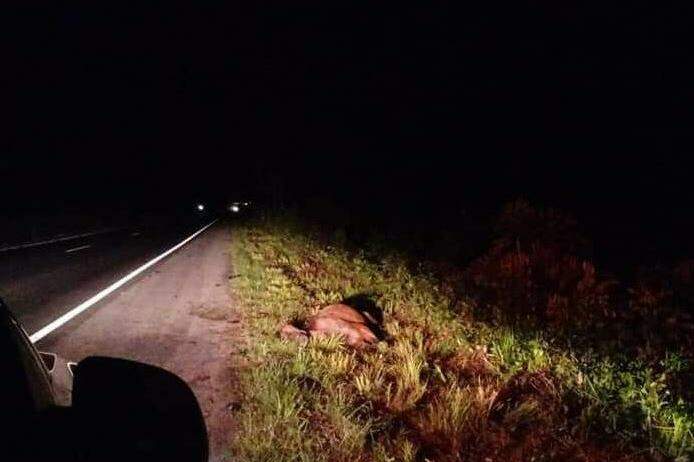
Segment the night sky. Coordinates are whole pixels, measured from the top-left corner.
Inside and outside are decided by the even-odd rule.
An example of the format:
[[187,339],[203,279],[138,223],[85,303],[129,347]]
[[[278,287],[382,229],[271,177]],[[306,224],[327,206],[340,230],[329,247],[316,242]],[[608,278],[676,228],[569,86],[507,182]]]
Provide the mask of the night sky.
[[423,6],[306,7],[264,3],[262,7],[224,2],[185,4],[173,1],[98,3],[19,9],[4,14],[3,99],[4,118],[0,162],[4,208],[8,211],[62,207],[79,208],[169,204],[194,198],[263,197],[269,177],[281,183],[287,203],[300,203],[314,196],[329,197],[353,213],[363,210],[386,214],[405,209],[453,213],[497,210],[504,201],[520,196],[571,211],[605,242],[623,241],[624,232],[633,235],[630,251],[668,240],[668,252],[692,251],[691,129],[694,88],[690,27],[692,12],[682,7],[635,1],[619,7],[603,3],[596,7],[545,1],[460,9],[446,3]]

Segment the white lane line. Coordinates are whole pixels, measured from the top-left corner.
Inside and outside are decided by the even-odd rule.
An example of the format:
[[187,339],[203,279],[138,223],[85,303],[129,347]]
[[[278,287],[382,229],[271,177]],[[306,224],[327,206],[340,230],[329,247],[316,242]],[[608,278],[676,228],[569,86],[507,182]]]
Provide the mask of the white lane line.
[[66,250],[65,253],[69,253],[81,250],[86,249],[91,247],[91,244],[87,244],[89,245],[85,245],[81,246]]
[[55,243],[78,239],[80,238],[93,236],[101,234],[104,234],[121,230],[122,228],[111,228],[102,230],[80,234],[50,239],[37,242],[8,246],[0,248],[0,252],[5,252],[7,251],[21,249],[39,246]]
[[175,246],[153,259],[138,268],[72,309],[41,329],[30,336],[30,340],[34,343],[46,336],[89,308],[122,286],[126,283],[162,260],[188,243],[215,223],[219,219],[215,219],[210,223],[200,229]]

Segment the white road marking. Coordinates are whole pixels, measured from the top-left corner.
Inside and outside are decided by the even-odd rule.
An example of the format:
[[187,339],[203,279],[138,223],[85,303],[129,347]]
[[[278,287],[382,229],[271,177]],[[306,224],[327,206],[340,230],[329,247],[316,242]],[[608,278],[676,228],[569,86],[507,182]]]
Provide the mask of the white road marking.
[[72,240],[80,238],[98,235],[113,232],[119,230],[123,228],[111,228],[108,229],[92,232],[62,237],[46,240],[36,242],[28,243],[17,245],[8,246],[0,248],[0,252],[27,248],[50,244],[60,242]]
[[68,322],[75,317],[94,305],[101,300],[137,276],[162,260],[188,243],[215,223],[219,219],[215,219],[210,223],[200,229],[173,247],[133,271],[69,311],[30,336],[30,340],[35,343],[44,337]]
[[85,245],[81,246],[66,250],[65,253],[69,253],[81,250],[86,249],[91,247],[91,244],[87,245]]

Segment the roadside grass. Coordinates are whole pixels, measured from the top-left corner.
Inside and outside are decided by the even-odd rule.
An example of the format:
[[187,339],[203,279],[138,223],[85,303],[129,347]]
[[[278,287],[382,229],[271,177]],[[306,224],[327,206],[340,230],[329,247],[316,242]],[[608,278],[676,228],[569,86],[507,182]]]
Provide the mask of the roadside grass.
[[[232,255],[237,277],[231,282],[241,301],[249,336],[247,355],[250,363],[243,374],[244,406],[237,412],[240,426],[231,446],[234,461],[384,461],[569,460],[690,460],[694,455],[694,407],[671,390],[670,384],[684,368],[684,359],[672,353],[653,363],[588,348],[571,348],[546,332],[532,332],[508,326],[472,321],[464,301],[454,305],[447,292],[433,276],[410,269],[403,257],[349,251],[315,238],[292,219],[258,221],[236,226]],[[306,346],[280,340],[276,332],[283,323],[308,317],[323,306],[357,295],[369,297],[383,312],[386,339],[370,350],[352,351],[335,338],[311,339]]]

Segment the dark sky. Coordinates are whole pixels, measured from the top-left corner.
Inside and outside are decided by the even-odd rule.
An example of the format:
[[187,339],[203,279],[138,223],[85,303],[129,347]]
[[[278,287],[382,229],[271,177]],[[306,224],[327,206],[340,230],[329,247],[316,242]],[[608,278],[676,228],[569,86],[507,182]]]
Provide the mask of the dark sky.
[[588,221],[657,228],[663,233],[675,227],[691,229],[691,133],[694,86],[690,28],[693,13],[685,7],[633,1],[621,6],[542,1],[461,8],[456,2],[417,6],[306,7],[254,2],[167,2],[70,3],[38,9],[26,7],[4,14],[3,41],[9,46],[3,56],[5,122],[0,165],[6,207],[55,203],[89,204],[175,201],[186,197],[250,195],[262,191],[268,177],[280,178],[289,201],[326,194],[346,203],[374,202],[386,209],[404,204],[497,208],[501,201],[520,196],[572,210]]

